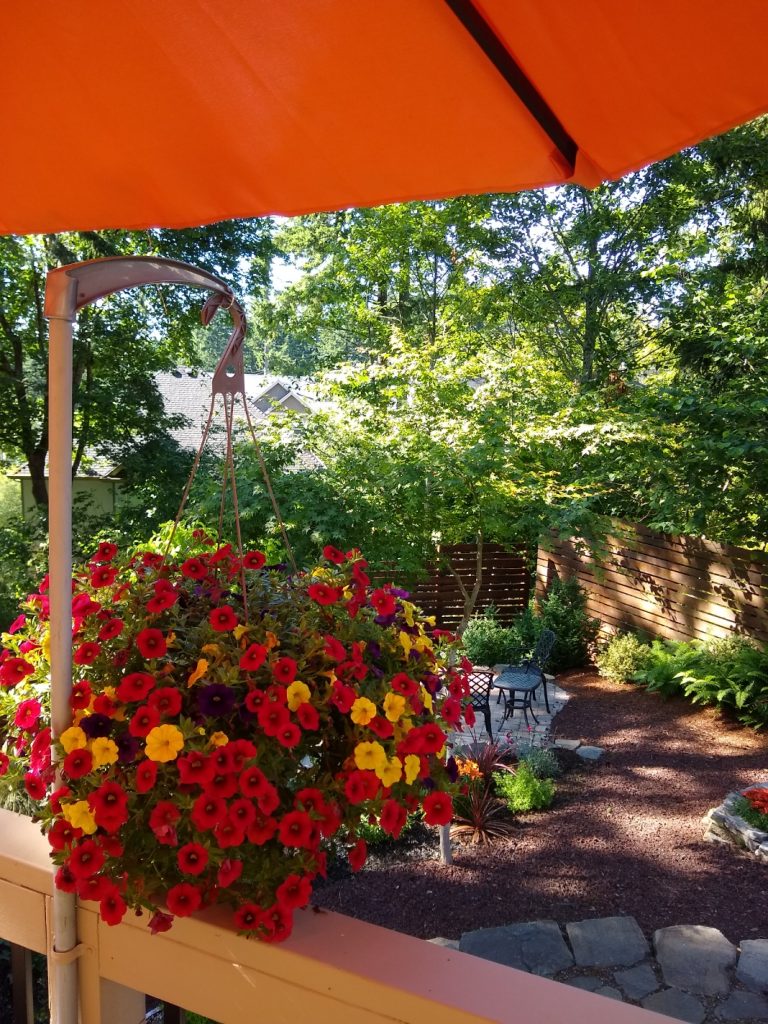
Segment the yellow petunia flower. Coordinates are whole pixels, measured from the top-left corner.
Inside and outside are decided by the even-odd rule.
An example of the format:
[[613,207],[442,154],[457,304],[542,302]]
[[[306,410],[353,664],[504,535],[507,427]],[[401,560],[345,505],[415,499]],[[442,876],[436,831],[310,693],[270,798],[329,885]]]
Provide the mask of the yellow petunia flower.
[[404,615],[406,622],[410,627],[414,627],[414,620],[415,606],[411,603],[406,601],[402,601],[403,611],[404,609]]
[[161,725],[153,728],[147,736],[145,753],[150,760],[163,763],[175,760],[184,745],[184,739],[180,730],[172,725]]
[[264,644],[267,648],[267,650],[271,650],[276,647],[280,646],[280,641],[274,632],[267,630]]
[[378,766],[386,764],[387,760],[385,751],[381,743],[375,742],[361,742],[355,747],[354,754],[355,763],[358,769],[363,770],[375,770]]
[[384,699],[383,706],[386,717],[390,722],[397,722],[401,718],[405,711],[406,705],[405,697],[399,694],[389,692]]
[[286,694],[288,706],[291,711],[296,711],[300,705],[310,702],[311,692],[308,686],[300,680],[296,680],[288,686],[286,690]]
[[[194,685],[199,679],[205,676],[209,666],[209,662],[204,658],[200,658],[197,663],[196,667],[187,680],[187,686],[190,687]],[[205,645],[208,646],[217,646],[215,645]]]
[[422,685],[420,689],[420,696],[423,703],[426,709],[431,712],[433,709],[433,700],[432,696],[426,688]]
[[411,637],[408,633],[401,631],[399,634],[400,643],[403,648],[405,655],[409,655],[413,645]]
[[212,746],[217,747],[226,745],[229,741],[229,737],[223,731],[216,731],[210,736],[209,741]]
[[405,760],[405,780],[408,785],[412,785],[420,773],[420,759],[417,755],[411,754],[407,754]]
[[385,787],[391,786],[398,782],[402,777],[402,763],[398,757],[394,756],[384,764],[380,765],[375,768],[375,773]]
[[355,724],[365,726],[376,717],[377,711],[376,705],[366,697],[359,697],[354,702],[350,712],[350,716]]
[[80,828],[84,833],[89,835],[96,832],[97,826],[90,808],[86,800],[76,801],[75,803],[61,804],[63,817],[75,828]]
[[249,631],[250,627],[243,624],[239,624],[233,631],[235,639],[239,642],[243,635]]
[[50,664],[50,632],[48,629],[44,634],[41,645],[44,661],[48,664]]
[[62,733],[59,737],[59,741],[67,754],[77,749],[83,749],[87,747],[88,740],[84,731],[78,726],[71,726]]
[[93,767],[97,768],[108,765],[114,764],[118,759],[118,748],[114,741],[105,737],[99,737],[92,741],[90,748],[93,760]]
[[408,717],[404,717],[394,724],[394,738],[396,742],[402,740],[413,727],[413,722],[411,718]]

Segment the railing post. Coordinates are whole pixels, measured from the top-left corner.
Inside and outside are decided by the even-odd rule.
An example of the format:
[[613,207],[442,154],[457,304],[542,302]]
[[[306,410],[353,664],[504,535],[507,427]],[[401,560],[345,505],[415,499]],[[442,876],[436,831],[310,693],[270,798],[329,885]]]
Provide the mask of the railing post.
[[13,1020],[13,1024],[34,1024],[34,1007],[31,951],[24,947],[15,943],[10,943]]

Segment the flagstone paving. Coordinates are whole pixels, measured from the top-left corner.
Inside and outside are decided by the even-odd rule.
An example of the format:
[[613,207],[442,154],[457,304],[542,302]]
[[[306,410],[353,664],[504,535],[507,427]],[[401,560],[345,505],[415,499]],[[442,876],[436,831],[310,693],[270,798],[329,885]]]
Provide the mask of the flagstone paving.
[[687,925],[657,929],[650,943],[633,917],[621,916],[566,923],[563,929],[553,921],[537,921],[465,932],[459,941],[436,939],[431,941],[604,996],[634,1004],[691,1024],[763,1024],[768,1018],[768,939],[748,939],[734,947],[716,928]]
[[[550,712],[547,712],[542,687],[531,702],[538,724],[531,715],[527,724],[522,711],[516,709],[510,719],[504,720],[504,703],[503,698],[497,703],[498,691],[491,691],[491,724],[494,739],[500,738],[513,742],[518,749],[528,746],[545,747],[552,745],[552,719],[564,707],[570,695],[558,685],[552,676],[547,676]],[[482,716],[478,714],[474,729],[451,734],[451,740],[460,745],[466,745],[474,740],[482,742],[488,740]]]

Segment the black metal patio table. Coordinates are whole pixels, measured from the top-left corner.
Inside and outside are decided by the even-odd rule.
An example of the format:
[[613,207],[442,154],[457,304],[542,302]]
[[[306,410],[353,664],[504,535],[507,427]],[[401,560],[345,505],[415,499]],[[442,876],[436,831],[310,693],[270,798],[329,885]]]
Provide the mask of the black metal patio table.
[[537,667],[532,665],[529,669],[521,668],[509,668],[502,671],[496,678],[494,682],[494,687],[500,690],[504,698],[505,708],[502,722],[512,718],[515,710],[522,710],[526,725],[528,725],[528,711],[533,717],[534,721],[538,724],[538,719],[532,706],[532,697],[537,688],[543,684],[542,673]]

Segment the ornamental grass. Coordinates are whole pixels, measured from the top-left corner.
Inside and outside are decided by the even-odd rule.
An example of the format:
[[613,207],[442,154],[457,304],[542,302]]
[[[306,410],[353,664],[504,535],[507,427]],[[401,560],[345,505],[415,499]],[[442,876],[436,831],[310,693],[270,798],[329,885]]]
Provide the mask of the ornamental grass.
[[154,545],[122,555],[112,543],[102,543],[90,561],[73,573],[73,680],[70,726],[51,744],[48,597],[45,579],[3,638],[0,671],[0,782],[7,795],[24,791],[50,843],[59,888],[98,903],[102,920],[116,925],[129,910],[145,914],[152,932],[166,931],[175,919],[220,902],[231,906],[237,930],[273,943],[290,935],[294,910],[308,905],[314,881],[325,874],[329,852],[346,856],[353,871],[363,867],[367,851],[359,827],[372,821],[397,838],[409,813],[420,810],[430,826],[450,823],[457,770],[446,749],[447,731],[473,724],[466,673],[471,666],[459,658],[454,637],[436,629],[395,585],[372,586],[362,554],[326,547],[322,563],[304,574],[269,565],[257,550],[238,557],[229,544],[217,544],[202,530],[178,529],[170,558]]

